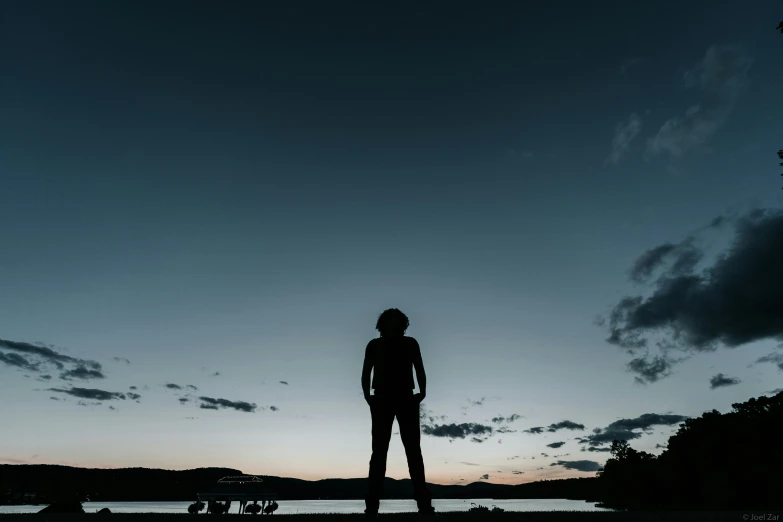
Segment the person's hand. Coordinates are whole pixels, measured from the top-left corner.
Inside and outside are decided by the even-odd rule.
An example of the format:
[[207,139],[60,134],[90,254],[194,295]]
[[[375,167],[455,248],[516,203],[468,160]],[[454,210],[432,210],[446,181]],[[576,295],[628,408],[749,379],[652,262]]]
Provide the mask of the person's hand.
[[418,393],[414,395],[414,397],[417,403],[421,403],[425,398],[426,397],[426,393]]

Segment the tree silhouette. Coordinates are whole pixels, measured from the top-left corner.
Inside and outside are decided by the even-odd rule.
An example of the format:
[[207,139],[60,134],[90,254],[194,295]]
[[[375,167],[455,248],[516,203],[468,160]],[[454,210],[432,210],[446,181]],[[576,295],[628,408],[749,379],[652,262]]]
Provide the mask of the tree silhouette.
[[[783,153],[783,149],[782,149],[778,151],[778,155],[779,159],[783,160]],[[780,164],[780,166],[783,166],[783,161]],[[783,176],[783,173],[781,173],[781,176]],[[783,22],[780,23],[783,25]],[[783,187],[782,188],[783,190]]]
[[670,439],[664,452],[658,457],[632,449],[627,441],[614,441],[611,447],[612,458],[607,461],[599,479],[603,483],[606,503],[613,505],[644,509],[704,509],[708,510],[783,509],[783,478],[776,470],[783,466],[783,448],[777,435],[783,431],[783,391],[774,396],[753,398],[746,402],[733,404],[730,412],[723,414],[715,410],[705,412],[701,417],[687,419]]

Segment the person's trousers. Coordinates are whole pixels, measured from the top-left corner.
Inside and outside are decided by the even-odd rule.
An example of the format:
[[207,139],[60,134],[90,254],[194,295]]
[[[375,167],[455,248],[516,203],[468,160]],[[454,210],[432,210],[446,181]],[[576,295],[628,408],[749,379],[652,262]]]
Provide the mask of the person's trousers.
[[413,496],[417,503],[419,511],[430,511],[432,507],[432,496],[425,483],[425,472],[420,443],[420,404],[411,391],[409,393],[384,395],[376,393],[371,404],[372,426],[372,454],[369,467],[368,490],[365,502],[367,513],[377,513],[386,472],[387,453],[391,437],[393,422],[396,416],[407,458],[409,471],[413,486]]

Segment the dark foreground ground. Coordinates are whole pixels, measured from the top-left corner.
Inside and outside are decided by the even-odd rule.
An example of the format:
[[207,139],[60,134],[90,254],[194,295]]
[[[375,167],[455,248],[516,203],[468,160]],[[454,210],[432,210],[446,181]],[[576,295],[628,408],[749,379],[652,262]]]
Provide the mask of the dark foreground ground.
[[[463,512],[443,512],[434,520],[468,522],[487,520],[502,522],[650,522],[654,521],[679,522],[783,522],[783,511],[773,512],[698,512],[600,512],[552,511],[550,512],[524,512],[488,513],[482,514]],[[0,522],[106,522],[106,518],[117,522],[197,522],[201,520],[208,522],[218,519],[230,519],[235,520],[240,516],[248,522],[265,522],[270,515],[248,515],[228,514],[224,515],[188,514],[123,513],[102,515],[89,513],[85,514],[0,514]],[[271,515],[271,520],[280,519],[279,522],[358,522],[366,520],[363,514],[291,514],[287,515]],[[401,513],[397,514],[381,514],[378,519],[390,522],[406,522],[420,521],[426,519],[415,513]]]

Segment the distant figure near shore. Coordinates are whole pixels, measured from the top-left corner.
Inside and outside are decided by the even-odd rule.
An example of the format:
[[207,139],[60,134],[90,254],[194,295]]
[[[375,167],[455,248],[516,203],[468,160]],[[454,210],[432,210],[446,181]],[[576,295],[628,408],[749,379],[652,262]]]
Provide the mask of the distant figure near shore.
[[[381,337],[370,340],[366,348],[361,380],[365,399],[370,406],[372,419],[372,454],[370,462],[365,514],[371,518],[377,517],[386,469],[387,456],[394,418],[396,417],[405,451],[419,514],[434,514],[431,494],[426,486],[424,465],[420,445],[420,403],[426,396],[426,377],[419,345],[415,338],[404,335],[409,325],[408,317],[397,308],[384,310],[377,320],[376,327]],[[413,395],[414,384],[412,371],[415,367],[420,393]],[[375,394],[370,395],[370,377],[372,371],[372,384]]]

